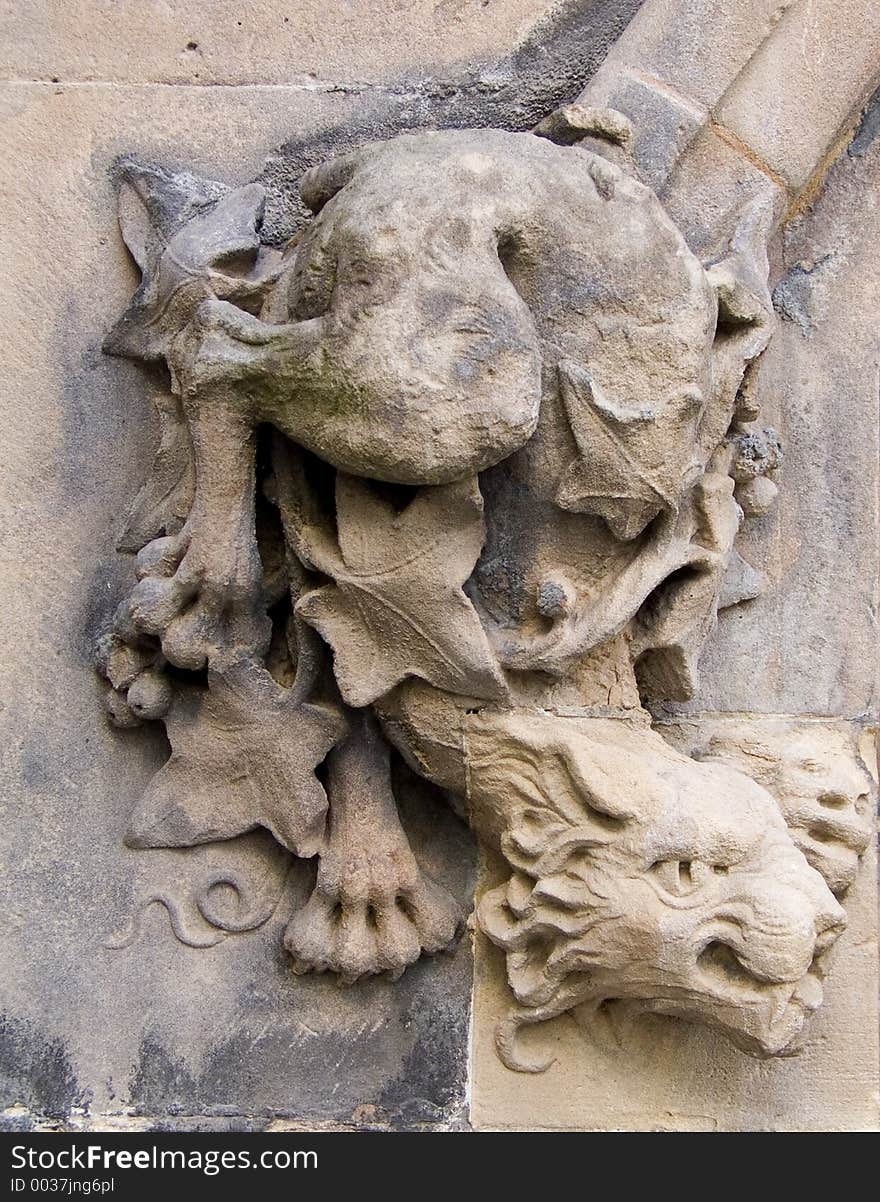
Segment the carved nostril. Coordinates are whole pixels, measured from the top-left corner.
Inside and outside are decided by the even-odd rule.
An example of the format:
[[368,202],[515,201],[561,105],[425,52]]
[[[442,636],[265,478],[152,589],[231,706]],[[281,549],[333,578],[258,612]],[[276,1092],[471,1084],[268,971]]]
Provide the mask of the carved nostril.
[[846,911],[839,905],[835,903],[828,905],[826,901],[817,915],[815,921],[815,928],[818,939],[822,939],[824,947],[830,946],[841,933],[845,930],[847,921]]

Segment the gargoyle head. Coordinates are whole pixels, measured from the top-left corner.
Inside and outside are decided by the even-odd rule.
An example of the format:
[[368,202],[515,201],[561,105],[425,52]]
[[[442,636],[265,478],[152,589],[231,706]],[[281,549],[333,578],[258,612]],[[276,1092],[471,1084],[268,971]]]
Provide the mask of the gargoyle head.
[[469,780],[477,821],[482,813],[500,834],[500,849],[514,872],[508,881],[484,895],[478,913],[481,930],[507,953],[507,977],[519,1005],[498,1033],[499,1052],[511,1068],[539,1070],[518,1060],[513,1041],[518,1027],[577,1009],[579,1018],[617,1003],[630,1011],[669,1015],[717,1028],[747,1053],[762,1057],[790,1053],[806,1017],[821,1003],[824,954],[845,927],[845,912],[790,838],[773,798],[753,781],[725,765],[698,763],[676,752],[657,735],[616,720],[530,717],[483,718],[468,737]]
[[875,824],[873,780],[860,757],[852,731],[836,723],[812,720],[767,718],[762,720],[723,718],[669,729],[674,744],[699,759],[727,764],[754,779],[775,797],[796,844],[837,896],[854,882],[861,858],[870,843]]

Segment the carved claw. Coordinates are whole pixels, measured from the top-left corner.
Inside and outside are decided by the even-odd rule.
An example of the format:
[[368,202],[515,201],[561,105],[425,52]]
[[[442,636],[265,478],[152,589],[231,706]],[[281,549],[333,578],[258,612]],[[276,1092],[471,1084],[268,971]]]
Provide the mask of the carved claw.
[[328,787],[330,802],[329,836],[321,856],[315,890],[303,908],[289,921],[284,941],[293,958],[295,973],[331,971],[339,973],[342,983],[349,984],[365,976],[387,973],[396,978],[424,952],[435,953],[454,942],[464,917],[454,897],[420,870],[399,820],[391,788],[388,753],[372,714],[354,710],[351,714],[352,733],[346,743],[330,753]]
[[335,861],[329,874],[324,868],[326,857],[322,857],[317,886],[305,906],[291,919],[285,934],[285,945],[293,958],[293,970],[297,973],[332,971],[339,974],[341,984],[352,984],[362,977],[386,973],[395,980],[424,953],[434,953],[449,947],[457,937],[463,918],[459,905],[444,888],[422,873],[410,852],[403,863],[369,864],[369,852],[366,848],[363,863],[353,865],[350,860],[344,866],[351,876],[329,883],[337,868]]
[[267,646],[271,631],[262,598],[262,574],[257,555],[236,545],[234,538],[216,540],[196,533],[194,523],[188,523],[178,535],[153,540],[139,553],[137,571],[139,581],[125,602],[117,619],[117,628],[124,637],[128,628],[160,639],[165,658],[177,667],[194,670],[202,668],[221,647],[225,652],[234,647],[242,653],[260,653]]

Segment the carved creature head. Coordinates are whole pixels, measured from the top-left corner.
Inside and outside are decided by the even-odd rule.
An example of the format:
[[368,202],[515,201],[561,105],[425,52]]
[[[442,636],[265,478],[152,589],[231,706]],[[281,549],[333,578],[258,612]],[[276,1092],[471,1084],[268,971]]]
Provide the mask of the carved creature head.
[[[257,184],[229,191],[128,165],[119,207],[123,233],[144,273],[142,287],[105,346],[114,353],[167,360],[182,389],[197,390],[219,381],[255,421],[272,423],[296,442],[350,474],[411,485],[447,483],[488,468],[524,446],[536,431],[541,408],[564,411],[562,434],[548,464],[548,489],[563,510],[597,515],[620,539],[633,539],[662,511],[675,510],[729,425],[737,383],[723,359],[736,346],[738,370],[766,343],[767,298],[743,282],[739,250],[706,272],[651,191],[624,170],[588,150],[554,145],[543,137],[492,130],[452,130],[399,136],[326,163],[307,173],[301,191],[317,215],[283,256],[260,245],[263,193]],[[734,327],[761,327],[740,355]]]
[[[591,152],[554,145],[541,137],[490,130],[406,134],[313,168],[302,184],[303,197],[318,215],[304,232],[291,267],[280,277],[268,312],[310,330],[309,371],[296,382],[300,393],[292,437],[349,472],[407,483],[441,483],[490,466],[522,447],[535,431],[542,402],[566,407],[570,426],[550,485],[563,509],[600,515],[621,538],[633,538],[663,509],[675,509],[681,489],[694,478],[697,432],[713,403],[712,351],[718,313],[717,291],[652,192],[627,173]],[[314,430],[301,411],[307,399],[314,413]],[[591,461],[586,479],[580,461],[585,453]]]
[[518,1060],[514,1046],[516,1028],[578,1008],[579,1015],[618,1003],[630,1010],[668,1015],[717,1027],[744,1051],[760,1057],[790,1052],[807,1016],[822,1002],[823,956],[843,929],[846,914],[791,840],[773,798],[759,785],[727,766],[698,763],[678,754],[653,732],[606,720],[533,718],[482,719],[468,739],[470,780],[477,813],[494,810],[503,854],[515,870],[509,881],[485,895],[479,908],[479,924],[491,940],[506,950],[508,976],[519,1007],[499,1033],[499,1050],[510,1067],[529,1068]]
[[704,720],[692,731],[685,722],[675,736],[675,743],[699,759],[728,764],[756,780],[775,797],[794,840],[812,866],[822,874],[832,891],[839,895],[852,884],[875,825],[872,778],[861,761],[851,730],[825,722],[784,719],[755,720],[719,719],[714,722]]

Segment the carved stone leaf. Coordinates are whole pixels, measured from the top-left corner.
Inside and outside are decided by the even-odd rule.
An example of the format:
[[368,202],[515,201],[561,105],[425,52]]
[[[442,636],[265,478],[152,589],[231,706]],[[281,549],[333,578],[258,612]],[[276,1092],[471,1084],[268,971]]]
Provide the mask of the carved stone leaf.
[[314,567],[336,582],[305,595],[297,605],[297,614],[316,628],[334,649],[336,678],[345,701],[354,706],[368,705],[411,675],[439,687],[459,694],[488,699],[500,697],[506,691],[503,677],[474,607],[461,589],[474,567],[483,543],[482,499],[475,479],[422,490],[400,514],[360,480],[340,474],[336,490],[338,538],[336,545],[316,528],[302,536],[301,546]]
[[178,177],[130,164],[124,173],[119,198],[119,219],[124,239],[142,272],[142,281],[129,306],[105,340],[106,352],[152,362],[164,357],[201,302],[211,296],[233,300],[262,295],[276,273],[282,255],[260,245],[260,231],[265,203],[265,190],[255,183],[214,196],[208,182],[184,176],[185,188]]
[[[693,507],[696,525],[688,571],[682,573],[672,572],[655,589],[636,617],[630,645],[641,695],[645,698],[684,701],[693,698],[699,687],[698,658],[716,622],[717,610],[723,595],[725,575],[733,554],[743,567],[748,567],[732,549],[741,515],[733,496],[733,481],[725,474],[710,470],[693,490]],[[749,576],[743,574],[737,583],[733,578],[727,583],[732,593],[725,603],[732,604],[758,594]]]
[[561,393],[579,454],[561,479],[556,500],[562,509],[592,513],[604,519],[615,536],[626,541],[637,536],[660,510],[675,510],[682,472],[677,450],[687,443],[686,433],[694,428],[702,404],[697,394],[689,391],[662,404],[635,411],[622,410],[605,397],[589,373],[574,363],[562,360],[558,368]]
[[725,573],[722,579],[718,602],[718,610],[728,608],[753,599],[761,595],[766,585],[766,577],[751,565],[733,548],[730,553]]
[[170,535],[178,532],[184,523],[192,505],[195,481],[195,472],[191,440],[178,397],[160,395],[155,406],[159,424],[159,442],[148,477],[133,503],[117,546],[119,551],[138,552],[151,540],[163,534]]
[[302,702],[294,691],[281,688],[264,668],[250,661],[241,661],[224,671],[210,672],[208,690],[194,688],[183,691],[165,720],[173,755],[151,781],[133,817],[127,840],[132,847],[181,847],[230,838],[258,827],[266,827],[283,846],[303,858],[315,855],[322,841],[327,803],[326,794],[314,771],[345,732],[345,723],[338,711],[328,706]]

